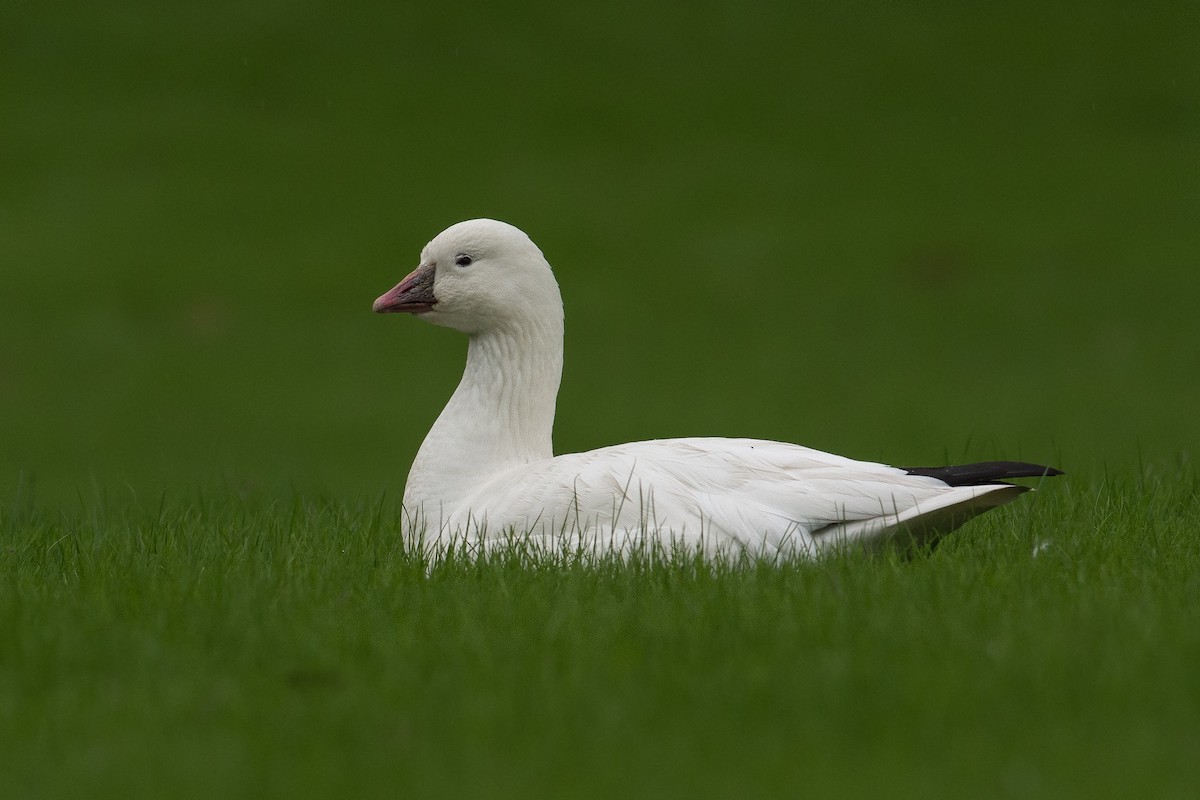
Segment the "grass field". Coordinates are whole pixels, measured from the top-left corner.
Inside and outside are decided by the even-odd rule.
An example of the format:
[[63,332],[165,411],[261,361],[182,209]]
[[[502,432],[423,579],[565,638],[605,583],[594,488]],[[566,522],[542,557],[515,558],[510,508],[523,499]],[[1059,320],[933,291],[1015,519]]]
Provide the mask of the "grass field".
[[[1200,382],[1200,19],[1188,4],[1020,3],[993,8],[859,3],[357,3],[10,3],[0,13],[0,797],[521,795],[1019,797],[1190,797],[1200,779],[1200,511],[1197,504]],[[913,464],[1015,457],[1063,467],[1069,475],[964,529],[917,559],[841,557],[814,565],[542,565],[449,563],[428,571],[398,544],[399,495],[411,456],[459,377],[464,342],[416,321],[372,317],[370,301],[412,268],[423,243],[449,223],[487,214],[526,228],[556,268],[567,307],[567,359],[555,438],[561,452],[662,435],[731,435],[791,440],[858,458]]]
[[93,796],[634,796],[1190,797],[1199,778],[1200,633],[1197,478],[1070,487],[982,520],[931,554],[911,561],[847,556],[815,564],[623,563],[532,568],[507,558],[426,566],[400,548],[395,513],[386,503],[225,496],[163,503],[97,496],[50,514],[24,502],[0,517],[7,543],[0,586],[0,623],[9,641],[0,658],[0,734],[6,743],[0,779],[11,797]]

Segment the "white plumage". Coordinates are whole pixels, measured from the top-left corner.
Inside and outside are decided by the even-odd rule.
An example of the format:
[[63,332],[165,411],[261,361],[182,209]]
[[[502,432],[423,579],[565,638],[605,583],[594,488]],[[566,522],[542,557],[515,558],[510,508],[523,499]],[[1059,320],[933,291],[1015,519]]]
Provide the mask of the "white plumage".
[[[563,311],[557,282],[540,249],[518,228],[492,220],[472,220],[449,227],[424,247],[419,267],[374,304],[377,312],[406,312],[469,334],[469,350],[463,378],[418,451],[405,488],[403,505],[428,545],[503,541],[515,535],[551,550],[586,548],[627,550],[656,543],[679,544],[708,553],[748,551],[755,554],[814,554],[828,546],[854,541],[874,544],[901,532],[917,543],[950,530],[976,514],[1012,500],[1026,488],[995,481],[966,486],[876,463],[858,461],[792,444],[748,439],[692,438],[643,441],[554,457],[550,440],[562,367]],[[1058,473],[1050,468],[1019,464],[1002,477]]]

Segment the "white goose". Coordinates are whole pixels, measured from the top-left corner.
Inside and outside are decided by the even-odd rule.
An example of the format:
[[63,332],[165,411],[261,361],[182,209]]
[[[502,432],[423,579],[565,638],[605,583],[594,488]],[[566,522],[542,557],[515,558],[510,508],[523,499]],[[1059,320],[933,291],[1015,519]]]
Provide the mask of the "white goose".
[[520,230],[505,223],[482,218],[453,225],[428,242],[417,269],[373,303],[376,313],[409,313],[470,336],[465,375],[416,454],[405,488],[404,508],[427,545],[442,546],[455,542],[491,544],[517,535],[555,552],[583,547],[626,550],[650,544],[680,545],[709,554],[738,551],[814,555],[829,546],[852,542],[871,544],[903,537],[904,542],[930,541],[977,514],[1010,501],[1028,489],[1000,479],[1061,474],[1056,469],[1013,461],[939,468],[901,468],[849,459],[793,444],[749,439],[689,438],[642,441],[555,457],[551,437],[563,358],[563,308],[558,284],[541,250]]

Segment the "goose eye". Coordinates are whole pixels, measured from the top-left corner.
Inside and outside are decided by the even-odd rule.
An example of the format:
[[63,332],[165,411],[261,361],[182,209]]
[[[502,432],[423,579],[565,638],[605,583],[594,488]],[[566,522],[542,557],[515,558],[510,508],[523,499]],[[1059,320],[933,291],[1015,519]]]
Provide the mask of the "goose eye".
[[464,254],[460,254],[455,257],[455,264],[461,267],[466,267],[473,263],[473,259],[471,256]]

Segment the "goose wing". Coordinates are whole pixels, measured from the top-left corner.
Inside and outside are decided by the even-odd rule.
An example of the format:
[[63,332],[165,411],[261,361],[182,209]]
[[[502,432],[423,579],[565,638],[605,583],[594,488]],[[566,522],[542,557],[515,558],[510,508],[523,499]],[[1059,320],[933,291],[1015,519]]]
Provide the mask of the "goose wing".
[[597,536],[661,534],[707,548],[733,545],[768,551],[813,550],[835,542],[881,539],[902,526],[911,529],[919,538],[954,527],[975,514],[1012,499],[1026,488],[1004,484],[952,486],[940,479],[873,462],[859,461],[797,445],[754,439],[688,438],[643,441],[561,456],[511,469],[483,485],[467,502],[475,523],[491,531],[535,532],[541,535]]

